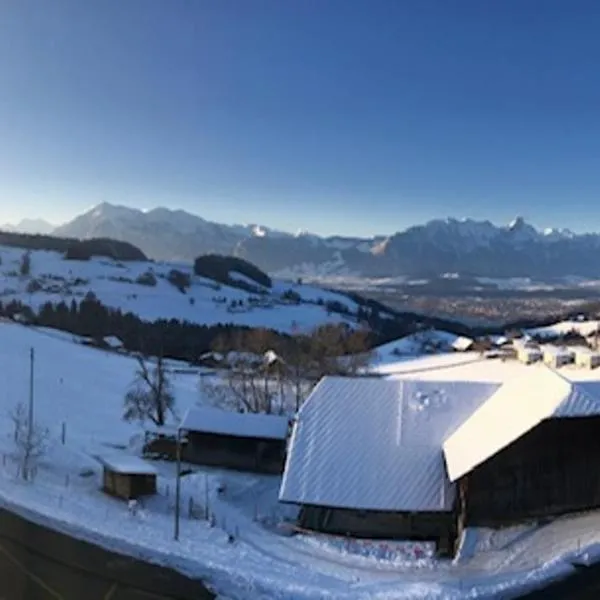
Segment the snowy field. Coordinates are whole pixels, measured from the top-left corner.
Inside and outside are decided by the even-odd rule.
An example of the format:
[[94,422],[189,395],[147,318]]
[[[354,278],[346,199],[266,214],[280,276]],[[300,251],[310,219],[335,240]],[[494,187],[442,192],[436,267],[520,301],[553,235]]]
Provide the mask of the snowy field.
[[[313,286],[275,280],[272,288],[254,294],[243,290],[218,284],[211,280],[193,275],[191,264],[136,262],[124,263],[100,258],[84,261],[64,260],[60,253],[48,251],[35,251],[31,253],[31,272],[29,276],[19,276],[19,269],[25,250],[0,246],[0,302],[7,303],[15,299],[29,305],[36,311],[46,302],[52,303],[81,301],[90,290],[106,306],[136,314],[143,320],[152,321],[162,318],[184,320],[194,323],[210,325],[228,323],[253,327],[266,327],[285,332],[310,330],[325,323],[356,322],[354,318],[328,312],[326,302],[339,302],[351,314],[357,311],[357,304],[346,296]],[[183,294],[165,278],[173,267],[189,274],[191,278],[191,287]],[[150,272],[156,276],[156,286],[136,284],[137,277]],[[291,289],[301,300],[299,304],[286,302],[281,296]],[[233,279],[261,287],[240,274],[232,273]],[[42,287],[32,293],[32,280]]]
[[[560,520],[544,527],[502,532],[470,531],[455,563],[433,559],[429,545],[357,541],[325,536],[292,535],[287,525],[294,517],[295,509],[277,503],[279,478],[196,468],[183,478],[181,539],[173,541],[174,465],[157,461],[159,494],[147,500],[138,516],[130,515],[125,504],[100,492],[101,467],[95,456],[131,456],[139,451],[142,427],[121,420],[123,395],[134,375],[135,363],[131,358],[77,345],[64,336],[32,330],[16,324],[0,323],[0,410],[5,418],[0,419],[0,497],[2,505],[37,521],[117,551],[128,553],[205,580],[223,598],[238,600],[386,599],[509,598],[542,580],[570,572],[569,559],[592,560],[600,547],[600,514],[592,514]],[[16,403],[28,399],[29,347],[36,347],[35,386],[35,411],[37,422],[50,428],[51,442],[31,484],[17,478],[11,420],[5,416]],[[197,375],[172,375],[179,413],[199,400]],[[452,370],[450,360],[462,359],[463,368],[468,369],[469,356],[444,355],[415,360],[414,371],[428,360],[430,370]],[[61,437],[63,422],[67,430],[63,445]]]

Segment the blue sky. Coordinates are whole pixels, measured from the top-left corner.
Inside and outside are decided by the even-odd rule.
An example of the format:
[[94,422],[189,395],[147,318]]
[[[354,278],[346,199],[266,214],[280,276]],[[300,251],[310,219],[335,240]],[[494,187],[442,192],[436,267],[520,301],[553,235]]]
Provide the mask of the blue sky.
[[182,208],[224,222],[258,222],[286,229],[355,234],[386,233],[439,216],[472,217],[507,222],[519,213],[540,226],[566,226],[578,231],[600,229],[600,3],[562,0],[417,0],[104,0],[95,3],[76,0],[4,0],[0,12],[0,223],[39,215],[58,223],[103,200],[143,208],[161,205]]

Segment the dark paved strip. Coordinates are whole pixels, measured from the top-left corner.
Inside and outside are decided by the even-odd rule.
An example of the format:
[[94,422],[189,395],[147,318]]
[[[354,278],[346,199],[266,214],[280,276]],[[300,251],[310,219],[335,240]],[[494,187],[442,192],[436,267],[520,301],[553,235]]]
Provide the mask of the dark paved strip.
[[588,567],[577,567],[576,572],[564,579],[555,582],[543,588],[524,595],[520,597],[523,600],[600,600],[600,564]]
[[199,581],[188,578],[178,572],[115,553],[36,524],[5,510],[0,510],[0,600],[211,600],[216,597]]

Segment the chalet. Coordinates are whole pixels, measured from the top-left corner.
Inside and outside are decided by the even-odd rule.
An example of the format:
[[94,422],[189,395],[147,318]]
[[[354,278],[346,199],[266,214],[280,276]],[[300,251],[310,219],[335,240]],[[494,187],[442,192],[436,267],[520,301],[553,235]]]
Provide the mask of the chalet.
[[531,364],[541,360],[543,358],[543,354],[542,350],[538,347],[532,345],[528,343],[522,344],[514,344],[516,351],[517,359],[521,362],[525,364]]
[[109,494],[127,500],[135,499],[156,493],[157,473],[154,467],[147,462],[134,456],[118,455],[120,456],[102,457],[98,458],[103,466],[103,490]]
[[185,434],[187,442],[182,450],[182,458],[187,462],[238,470],[278,474],[283,471],[289,425],[287,416],[232,412],[208,406],[197,406],[188,410],[179,427]]
[[442,445],[445,439],[498,388],[498,384],[412,381],[338,377],[326,377],[320,382],[299,411],[294,427],[280,493],[280,501],[301,506],[299,524],[301,528],[357,537],[437,540],[441,550],[450,550],[456,534],[455,499],[454,488],[446,477]]
[[600,508],[600,471],[595,467],[600,453],[600,383],[574,369],[558,372],[541,363],[534,367],[497,363],[511,375],[493,383],[453,380],[440,381],[410,379],[410,374],[394,379],[326,378],[321,381],[299,411],[293,430],[279,496],[282,502],[300,505],[299,528],[355,537],[436,540],[440,552],[451,553],[465,527],[497,527],[532,522],[578,511]]
[[546,364],[554,368],[557,368],[574,362],[575,356],[573,350],[569,348],[550,345],[543,347],[543,359]]
[[597,368],[600,364],[600,351],[591,349],[587,347],[578,347],[574,349],[575,355],[575,362],[577,366],[583,368],[592,369]]

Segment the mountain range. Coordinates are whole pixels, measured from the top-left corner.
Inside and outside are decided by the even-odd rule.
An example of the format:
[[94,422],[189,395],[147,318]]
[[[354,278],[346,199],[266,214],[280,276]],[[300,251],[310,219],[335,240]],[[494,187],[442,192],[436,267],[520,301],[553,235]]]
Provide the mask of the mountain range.
[[467,219],[438,219],[386,236],[367,238],[335,236],[323,237],[304,232],[293,234],[258,225],[234,225],[215,223],[184,211],[161,208],[146,211],[103,203],[52,230],[53,235],[78,238],[107,237],[132,243],[153,259],[190,261],[202,253],[232,254],[246,259],[272,274],[294,276],[437,277],[450,273],[478,277],[540,277],[549,278],[571,276],[596,277],[600,274],[595,258],[600,255],[600,234],[578,234],[562,229],[539,230],[519,217],[508,225],[498,226],[490,222]]
[[15,232],[29,234],[51,234],[55,228],[55,226],[48,222],[42,219],[23,219],[15,224],[8,223],[0,226],[0,230],[7,232]]

